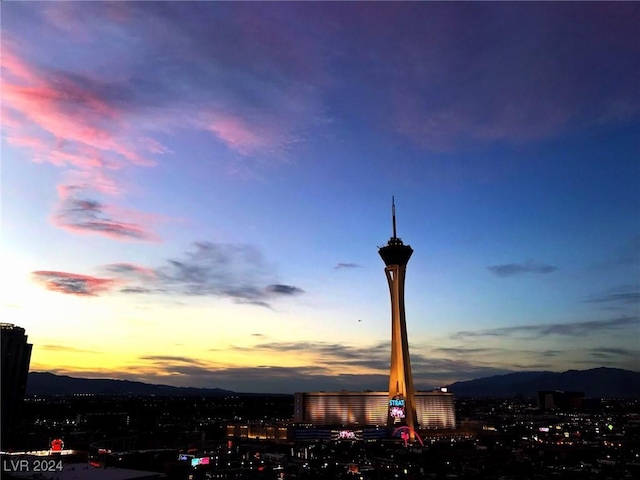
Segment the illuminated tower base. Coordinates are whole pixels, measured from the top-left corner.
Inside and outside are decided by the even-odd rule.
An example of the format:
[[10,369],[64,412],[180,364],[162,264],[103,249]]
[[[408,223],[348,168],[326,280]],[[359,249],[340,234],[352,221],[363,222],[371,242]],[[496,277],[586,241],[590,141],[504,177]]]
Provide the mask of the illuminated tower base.
[[385,272],[389,287],[391,300],[392,331],[391,348],[391,361],[389,381],[389,404],[387,424],[389,428],[404,426],[408,427],[410,431],[410,439],[414,441],[414,429],[418,427],[416,419],[415,398],[415,391],[413,383],[408,344],[405,315],[404,292],[406,266],[413,252],[412,248],[408,245],[404,245],[401,239],[396,237],[395,205],[392,201],[393,235],[386,245],[378,249],[379,253],[386,265]]

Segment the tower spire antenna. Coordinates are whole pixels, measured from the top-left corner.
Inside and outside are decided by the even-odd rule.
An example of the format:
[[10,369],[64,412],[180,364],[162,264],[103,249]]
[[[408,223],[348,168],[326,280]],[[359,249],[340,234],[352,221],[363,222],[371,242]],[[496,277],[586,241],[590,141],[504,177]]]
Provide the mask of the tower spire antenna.
[[393,238],[397,238],[396,231],[396,224],[395,207],[395,203],[394,196],[392,196],[392,213],[393,233]]

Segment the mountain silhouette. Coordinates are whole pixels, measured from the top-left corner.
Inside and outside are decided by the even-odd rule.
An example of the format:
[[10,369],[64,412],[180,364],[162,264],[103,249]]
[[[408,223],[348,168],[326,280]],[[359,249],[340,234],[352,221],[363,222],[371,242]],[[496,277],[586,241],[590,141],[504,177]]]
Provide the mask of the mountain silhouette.
[[89,379],[58,375],[46,372],[29,372],[26,391],[26,395],[62,395],[85,394],[112,395],[129,395],[186,396],[222,396],[235,393],[231,391],[215,388],[205,388],[177,387],[165,385],[149,384],[135,381],[108,379]]
[[544,371],[536,372],[520,372],[453,383],[447,388],[458,397],[512,397],[520,395],[527,397],[535,397],[538,391],[546,390],[577,391],[583,392],[586,397],[597,398],[619,398],[640,397],[640,372],[611,368],[602,367],[588,370],[570,370],[560,373]]
[[[526,397],[535,397],[538,391],[545,390],[576,391],[583,392],[586,397],[603,398],[619,398],[640,397],[640,372],[613,368],[602,367],[588,370],[571,370],[560,373],[544,371],[520,372],[453,383],[447,387],[458,397],[512,397],[520,395]],[[136,381],[108,379],[89,379],[58,375],[46,372],[30,372],[28,378],[26,395],[61,395],[84,394],[113,395],[202,396],[221,396],[238,393],[232,391],[216,388],[177,387],[165,385],[150,384]]]

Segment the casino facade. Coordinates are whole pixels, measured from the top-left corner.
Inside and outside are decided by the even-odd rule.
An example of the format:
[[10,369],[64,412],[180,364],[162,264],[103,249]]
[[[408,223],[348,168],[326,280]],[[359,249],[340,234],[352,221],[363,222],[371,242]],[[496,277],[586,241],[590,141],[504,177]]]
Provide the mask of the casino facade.
[[[394,407],[389,405],[388,392],[357,392],[341,391],[339,392],[302,392],[294,394],[294,422],[298,424],[354,427],[359,426],[387,426],[388,409]],[[436,391],[415,393],[416,418],[419,429],[454,429],[456,424],[453,394]]]

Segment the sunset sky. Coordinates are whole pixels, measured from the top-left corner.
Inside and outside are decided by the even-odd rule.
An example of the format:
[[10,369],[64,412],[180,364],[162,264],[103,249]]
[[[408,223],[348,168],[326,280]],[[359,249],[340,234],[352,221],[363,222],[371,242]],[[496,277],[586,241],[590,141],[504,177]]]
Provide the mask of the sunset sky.
[[1,321],[24,327],[34,345],[30,370],[96,378],[118,378],[181,386],[215,387],[244,392],[387,389],[390,348],[390,304],[383,263],[376,250],[391,237],[391,195],[395,196],[399,237],[415,251],[407,267],[406,313],[414,381],[419,389],[514,371],[587,369],[601,366],[640,369],[640,3],[552,2],[408,3],[6,2],[1,2],[2,198]]

